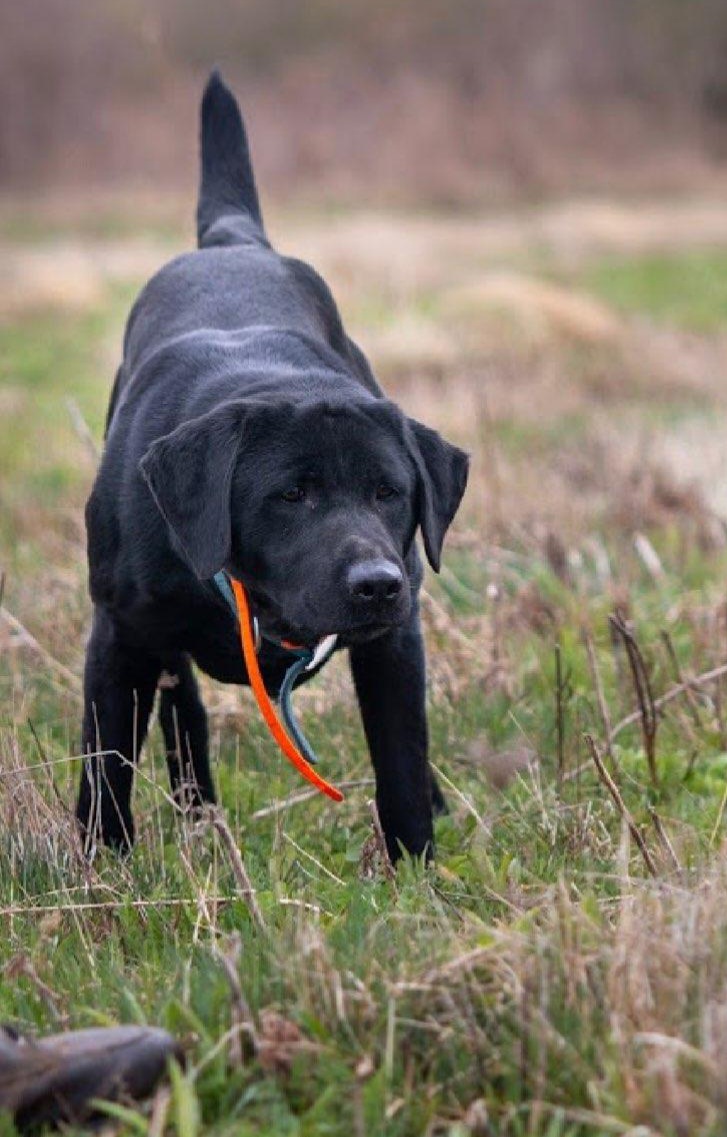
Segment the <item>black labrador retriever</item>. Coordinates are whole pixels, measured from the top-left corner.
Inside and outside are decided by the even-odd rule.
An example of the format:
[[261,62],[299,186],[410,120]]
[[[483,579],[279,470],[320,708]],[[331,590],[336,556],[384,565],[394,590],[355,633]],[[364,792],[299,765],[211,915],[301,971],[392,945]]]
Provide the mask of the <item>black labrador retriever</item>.
[[215,71],[207,84],[201,107],[201,187],[197,214],[198,250],[177,257],[149,281],[132,308],[107,416],[105,453],[86,511],[93,623],[85,664],[84,759],[77,814],[87,850],[99,839],[123,851],[135,837],[130,802],[134,764],[142,747],[157,688],[173,793],[188,803],[214,802],[205,716],[190,661],[221,682],[248,682],[235,619],[213,578],[223,570],[244,583],[262,632],[260,666],[268,691],[275,696],[291,660],[280,640],[311,646],[332,633],[348,651],[376,779],[376,799],[389,854],[431,855],[433,807],[440,795],[428,766],[424,654],[416,599],[423,572],[413,538],[420,527],[428,561],[437,571],[444,537],[466,488],[468,457],[384,397],[361,350],[347,337],[329,288],[309,266],[272,250],[265,234],[243,124],[235,99]]

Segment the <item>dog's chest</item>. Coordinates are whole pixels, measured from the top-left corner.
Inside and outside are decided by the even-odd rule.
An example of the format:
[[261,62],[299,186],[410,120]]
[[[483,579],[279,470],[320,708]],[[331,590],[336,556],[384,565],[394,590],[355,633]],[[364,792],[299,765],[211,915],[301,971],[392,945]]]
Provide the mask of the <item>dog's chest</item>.
[[[187,649],[199,668],[212,678],[220,682],[249,685],[249,677],[242,653],[239,633],[234,628],[229,635],[218,638],[202,632],[190,640],[190,645]],[[277,698],[285,675],[292,662],[291,654],[264,640],[258,657],[261,672],[268,694],[273,698]]]
[[[218,682],[248,685],[249,679],[242,652],[239,630],[231,614],[218,604],[188,602],[183,604],[167,599],[135,606],[129,618],[137,639],[143,638],[147,647],[171,665],[175,657],[182,653],[188,654],[203,672]],[[291,663],[291,654],[264,640],[259,657],[262,676],[269,694],[276,697],[285,674]]]

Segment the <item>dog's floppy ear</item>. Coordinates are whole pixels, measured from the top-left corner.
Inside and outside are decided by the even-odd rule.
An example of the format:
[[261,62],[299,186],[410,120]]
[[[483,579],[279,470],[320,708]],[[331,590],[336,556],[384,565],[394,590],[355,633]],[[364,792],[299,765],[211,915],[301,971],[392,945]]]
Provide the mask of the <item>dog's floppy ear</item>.
[[419,507],[419,520],[428,562],[437,573],[440,568],[441,554],[444,538],[458,508],[467,483],[469,456],[457,447],[448,443],[435,431],[410,418],[407,424],[408,447],[417,470]]
[[243,400],[223,404],[211,412],[183,424],[171,433],[156,440],[141,460],[139,467],[160,511],[170,528],[178,548],[200,579],[208,579],[221,569],[229,557],[231,542],[231,522],[230,499],[232,478],[245,421],[251,410]]

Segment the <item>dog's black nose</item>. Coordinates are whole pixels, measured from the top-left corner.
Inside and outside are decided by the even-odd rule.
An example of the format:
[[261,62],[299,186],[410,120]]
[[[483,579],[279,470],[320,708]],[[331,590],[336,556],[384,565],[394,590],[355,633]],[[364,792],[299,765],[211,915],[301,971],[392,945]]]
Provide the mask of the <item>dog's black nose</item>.
[[347,584],[352,595],[356,600],[364,602],[392,602],[399,596],[403,585],[403,577],[401,569],[393,562],[381,559],[358,562],[350,568],[347,574]]

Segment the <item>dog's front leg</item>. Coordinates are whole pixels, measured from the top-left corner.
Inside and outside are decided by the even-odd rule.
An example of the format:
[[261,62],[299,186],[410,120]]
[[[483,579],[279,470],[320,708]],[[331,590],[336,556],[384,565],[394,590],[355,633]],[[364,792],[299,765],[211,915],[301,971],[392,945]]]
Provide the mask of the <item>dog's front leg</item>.
[[425,854],[428,860],[433,854],[432,795],[427,753],[428,743],[425,698],[425,656],[418,614],[414,611],[408,623],[369,643],[352,647],[350,654],[352,671],[367,740],[376,776],[376,802],[390,858],[394,862],[400,857],[402,848],[414,855]]
[[130,850],[134,838],[134,828],[130,805],[134,767],[146,735],[161,664],[140,650],[124,641],[110,616],[97,607],[87,651],[84,684],[83,751],[85,755],[79,790],[77,816],[86,852],[99,839],[122,852]]

